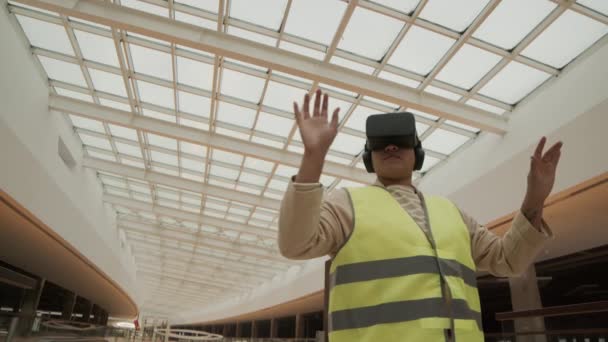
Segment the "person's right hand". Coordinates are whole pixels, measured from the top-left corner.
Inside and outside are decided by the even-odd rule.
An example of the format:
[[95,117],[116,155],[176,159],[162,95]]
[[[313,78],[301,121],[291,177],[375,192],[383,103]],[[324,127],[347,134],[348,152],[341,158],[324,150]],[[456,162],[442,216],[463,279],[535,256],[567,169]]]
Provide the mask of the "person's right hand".
[[[310,115],[309,108],[310,96],[306,93],[301,112],[296,102],[294,102],[294,112],[304,146],[305,154],[313,154],[321,156],[325,156],[337,134],[338,122],[338,115],[340,108],[336,108],[333,113],[331,121],[328,123],[328,94],[323,94],[319,88],[316,92],[314,107],[312,116]],[[323,96],[323,102],[321,107],[321,96]]]

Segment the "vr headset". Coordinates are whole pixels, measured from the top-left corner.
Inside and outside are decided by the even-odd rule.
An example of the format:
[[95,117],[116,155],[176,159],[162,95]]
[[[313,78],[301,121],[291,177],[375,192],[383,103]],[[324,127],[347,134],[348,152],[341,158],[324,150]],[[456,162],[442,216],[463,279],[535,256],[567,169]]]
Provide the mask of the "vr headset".
[[372,151],[384,150],[387,146],[392,144],[400,148],[414,148],[415,160],[414,170],[421,170],[424,161],[425,153],[419,140],[416,131],[415,119],[413,114],[409,112],[397,112],[399,113],[378,114],[369,116],[366,121],[366,134],[367,138],[362,157],[367,171],[371,173],[375,172],[372,161]]

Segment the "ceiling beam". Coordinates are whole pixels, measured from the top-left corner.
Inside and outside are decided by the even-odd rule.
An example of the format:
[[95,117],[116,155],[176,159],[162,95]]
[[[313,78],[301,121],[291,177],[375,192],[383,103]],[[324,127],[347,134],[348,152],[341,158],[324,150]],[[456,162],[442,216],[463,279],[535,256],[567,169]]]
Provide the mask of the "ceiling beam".
[[183,245],[189,245],[196,249],[199,248],[207,248],[211,250],[223,251],[229,253],[265,260],[281,262],[285,262],[285,258],[280,255],[277,250],[272,251],[272,254],[263,252],[270,252],[270,250],[250,251],[243,250],[244,246],[237,243],[232,247],[225,246],[231,244],[224,241],[220,241],[223,245],[212,243],[206,243],[204,238],[198,241],[184,238],[174,237],[169,234],[163,234],[162,230],[158,232],[152,232],[148,229],[151,225],[132,222],[118,222],[117,226],[127,232],[141,234],[145,236],[153,236],[158,237],[161,239],[177,242]]
[[[49,102],[50,109],[60,112],[88,118],[104,122],[108,122],[137,130],[140,130],[196,144],[202,144],[210,147],[287,165],[298,168],[301,162],[301,154],[214,133],[165,121],[144,116],[135,116],[131,113],[106,106],[95,104],[58,95],[50,95]],[[323,172],[329,175],[371,185],[376,177],[362,170],[347,166],[335,162],[325,161]]]
[[103,196],[103,201],[111,204],[125,207],[134,210],[143,211],[173,218],[178,220],[191,222],[207,226],[217,227],[215,228],[230,230],[248,234],[252,234],[266,238],[277,238],[277,231],[225,220],[209,216],[196,214],[190,212],[163,206],[156,204],[152,204],[137,200],[122,197],[105,193]]
[[[179,238],[175,241],[181,241],[189,243],[195,243],[199,240],[209,240],[227,244],[230,245],[237,243],[238,247],[251,248],[257,249],[261,251],[269,252],[273,253],[277,251],[276,246],[263,245],[263,246],[246,241],[234,241],[234,238],[229,237],[207,232],[199,231],[192,231],[182,228],[177,228],[174,224],[160,223],[154,220],[142,219],[133,215],[120,215],[117,220],[117,224],[126,228],[143,229],[142,233],[158,236],[163,233],[175,233],[180,236],[172,236],[169,238]],[[136,224],[131,226],[130,223]],[[152,230],[148,228],[153,228]]]
[[280,210],[280,201],[250,194],[235,190],[228,189],[213,185],[209,185],[179,177],[164,174],[118,163],[90,157],[84,157],[82,161],[84,167],[116,174],[148,182],[167,186],[179,189],[221,198],[264,208],[270,208],[276,210]]
[[506,133],[507,127],[506,119],[487,112],[434,95],[421,93],[412,88],[339,66],[320,62],[313,58],[238,37],[180,22],[107,2],[50,0],[17,0],[22,3],[97,23],[110,26],[177,44],[205,51],[298,76],[314,80],[361,94],[370,96],[402,106],[413,108],[479,128],[483,130],[501,134]]

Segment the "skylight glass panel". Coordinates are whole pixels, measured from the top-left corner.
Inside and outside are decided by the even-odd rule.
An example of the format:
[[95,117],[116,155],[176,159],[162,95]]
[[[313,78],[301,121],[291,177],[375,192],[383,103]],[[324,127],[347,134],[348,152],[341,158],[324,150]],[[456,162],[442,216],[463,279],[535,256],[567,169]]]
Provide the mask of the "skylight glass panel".
[[262,186],[264,186],[268,177],[264,177],[259,175],[254,174],[245,172],[242,172],[240,176],[240,181],[255,185]]
[[212,164],[210,170],[210,174],[216,176],[228,179],[234,181],[238,178],[239,171],[227,168]]
[[[274,178],[269,182],[268,187],[268,188],[276,190],[281,191],[281,192],[286,191],[287,187],[288,187],[288,183],[284,181]],[[292,176],[296,174],[294,172],[294,174]]]
[[[320,51],[305,47],[285,41],[281,41],[279,48],[289,51],[319,60],[323,60],[325,56],[325,53]],[[288,22],[292,19],[290,15]]]
[[263,105],[283,110],[288,112],[293,113],[293,102],[296,101],[301,106],[302,102],[307,91],[303,89],[297,88],[273,81],[270,81],[267,88]]
[[288,151],[294,152],[299,154],[303,154],[304,152],[304,148],[300,146],[296,146],[295,144],[292,144],[288,146]]
[[339,133],[332,144],[331,149],[337,151],[349,154],[354,156],[361,152],[363,148],[365,143],[365,139],[344,133]]
[[430,0],[420,14],[420,18],[430,21],[451,29],[457,32],[463,32],[479,14],[489,1],[490,0],[463,0],[459,1],[447,0]]
[[272,70],[272,77],[276,78],[277,76],[300,82],[305,84],[308,86],[313,82],[309,79],[304,78],[290,74],[281,72],[276,70]]
[[180,21],[197,26],[212,30],[217,30],[217,23],[213,21],[203,18],[185,13],[176,10],[175,15],[175,20]]
[[420,171],[422,173],[424,173],[430,170],[431,169],[440,162],[440,159],[429,156],[426,156],[424,161],[423,166]]
[[129,144],[119,143],[121,142],[115,142],[115,147],[116,145],[117,151],[121,154],[123,154],[142,159],[142,155],[140,150],[141,149],[137,147]]
[[227,95],[255,103],[259,103],[263,88],[265,83],[264,79],[228,69],[224,68],[222,74],[221,89],[221,93]]
[[[483,23],[478,28],[474,33],[473,37],[480,39],[507,50],[511,50],[543,20],[557,5],[547,0],[505,0],[500,3]],[[517,22],[514,26],[514,18],[516,18]]]
[[[174,95],[172,89],[143,81],[138,80],[137,84],[141,101],[157,105],[163,107],[171,109],[175,108],[174,105]],[[180,99],[180,105],[181,103],[181,97]]]
[[127,159],[123,159],[122,162],[122,163],[126,165],[135,167],[139,168],[144,169],[144,164],[141,162],[139,162]]
[[107,138],[96,137],[85,134],[79,134],[80,137],[84,145],[95,147],[102,149],[108,150],[112,150],[111,144]]
[[203,172],[205,168],[205,163],[199,161],[186,158],[181,158],[181,166],[186,169],[193,170],[191,171]]
[[[116,160],[116,158],[111,154],[106,153],[102,153],[89,149],[86,150],[89,156],[96,158],[110,161],[115,162]],[[117,190],[115,194],[120,194]]]
[[334,56],[331,60],[331,63],[351,69],[357,71],[367,74],[372,74],[375,69],[372,67],[359,63],[339,57]]
[[433,32],[416,26],[412,26],[389,60],[389,64],[423,75],[428,74],[454,43],[454,39]]
[[90,95],[79,92],[69,90],[57,87],[55,87],[55,91],[56,91],[58,95],[65,96],[84,101],[90,102],[94,101]]
[[257,143],[268,146],[276,148],[283,148],[284,144],[284,143],[268,139],[255,136],[253,137],[252,138],[252,142]]
[[383,71],[377,76],[380,78],[384,79],[412,88],[417,88],[420,84],[421,82],[405,77],[400,76],[389,72]]
[[206,151],[207,151],[206,147],[201,145],[189,143],[189,142],[180,141],[179,144],[180,144],[180,148],[182,152],[203,157],[206,155]]
[[189,113],[196,115],[205,117],[209,117],[210,103],[210,99],[206,97],[200,96],[185,92],[181,91],[178,92],[179,98],[179,111]]
[[229,123],[250,129],[252,128],[254,121],[256,112],[251,109],[225,102],[219,102],[218,113],[217,120],[224,122]]
[[577,2],[582,5],[605,15],[608,15],[608,3],[604,0],[578,0]]
[[16,15],[17,18],[31,45],[34,46],[66,54],[73,56],[74,54],[72,47],[67,34],[63,26],[58,25],[20,15]]
[[454,56],[450,60],[436,77],[437,79],[464,89],[470,89],[489,71],[501,60],[500,56],[486,51],[468,44],[464,44]]
[[129,44],[131,55],[133,60],[134,72],[149,75],[168,80],[172,80],[172,68],[171,55],[167,53],[133,44]]
[[504,109],[488,104],[487,103],[472,99],[471,99],[466,102],[466,104],[495,114],[502,115],[505,111]]
[[185,172],[183,172],[181,176],[182,177],[193,181],[200,182],[204,182],[204,178],[202,176]]
[[255,129],[258,131],[264,132],[276,135],[283,137],[287,137],[296,120],[289,119],[279,116],[262,112],[260,112],[257,123]]
[[128,104],[105,99],[104,98],[100,98],[99,100],[101,105],[107,106],[113,108],[124,111],[131,112],[131,108]]
[[459,100],[462,96],[458,94],[445,90],[444,89],[432,86],[429,86],[424,89],[424,92],[426,92],[440,96],[451,100],[455,101]]
[[420,0],[376,0],[372,2],[374,2],[407,14],[411,14],[416,8]]
[[557,68],[562,68],[608,32],[608,26],[571,10],[567,10],[536,38],[527,48],[523,50],[522,55],[526,56]]
[[188,5],[197,8],[202,9],[209,12],[216,13],[218,12],[219,4],[218,6],[219,1],[217,0],[203,0],[205,1],[197,0],[175,0],[176,3],[180,3]]
[[188,58],[177,56],[177,81],[180,83],[207,90],[211,90],[213,77],[213,65],[208,64],[192,60]]
[[330,44],[341,20],[347,4],[341,1],[335,0],[293,0],[286,25],[285,32],[327,45]]
[[551,75],[542,71],[532,68],[518,62],[512,61],[481,89],[479,93],[487,96],[510,104],[514,104],[518,102],[550,77]]
[[228,34],[232,35],[249,40],[259,43],[274,47],[276,44],[276,38],[271,37],[267,36],[257,33],[246,30],[241,29],[233,26],[229,26],[228,30]]
[[298,170],[297,168],[289,166],[283,164],[279,164],[276,169],[275,174],[281,176],[288,178],[290,178],[295,175],[297,174]]
[[83,31],[78,30],[74,30],[74,32],[84,59],[118,67],[119,65],[117,57],[116,50],[113,40],[109,38]]
[[345,125],[346,127],[354,129],[365,133],[366,125],[366,120],[369,115],[378,114],[381,112],[377,110],[367,107],[360,105],[358,105],[354,110],[351,115],[348,119]]
[[152,161],[166,164],[177,167],[177,157],[176,155],[172,155],[165,153],[152,150],[150,152],[152,159]]
[[422,143],[424,148],[444,154],[449,155],[470,139],[468,137],[439,128],[429,135]]
[[84,77],[80,68],[78,65],[50,58],[43,56],[38,56],[39,59],[49,79],[56,80],[85,87],[86,87],[86,83]]
[[68,18],[70,22],[76,22],[85,24],[91,26],[99,28],[106,30],[110,30],[110,27],[106,25],[101,24],[92,22],[90,21],[74,17],[70,17]]
[[416,132],[420,137],[429,127],[430,126],[419,122],[416,122]]
[[214,149],[213,152],[213,160],[235,165],[240,167],[243,161],[244,156],[239,154],[234,153],[216,149]]
[[239,19],[275,30],[278,30],[282,21],[285,10],[287,4],[287,0],[259,0],[255,1],[245,0],[233,0],[231,3],[230,16]]
[[332,94],[329,94],[330,98],[334,98],[334,94],[339,94],[345,95],[350,97],[354,103],[357,93],[333,86],[327,84],[321,83],[320,85],[319,83],[319,87],[323,92],[324,93],[334,93]]
[[118,137],[123,138],[134,141],[137,141],[137,134],[135,130],[133,129],[111,124],[109,124],[110,131],[112,135]]
[[121,3],[122,6],[130,7],[135,9],[153,14],[161,16],[168,17],[168,9],[158,6],[154,5],[138,0],[122,0]]
[[357,7],[350,19],[338,46],[338,48],[375,60],[379,60],[383,57],[403,26],[403,22],[393,18],[359,7]]
[[173,150],[177,150],[177,140],[172,138],[165,137],[163,136],[150,133],[146,133],[149,145],[150,144],[151,145]]
[[123,97],[126,97],[127,95],[122,77],[118,75],[95,69],[89,68],[88,70],[92,80],[95,90],[113,94]]
[[245,168],[248,168],[263,172],[271,172],[273,167],[274,167],[274,163],[259,159],[251,157],[246,157],[244,165]]
[[69,115],[70,119],[74,127],[82,128],[101,133],[105,133],[105,131],[102,123],[99,121],[86,118],[72,115]]
[[[348,158],[348,159],[337,156],[332,154],[329,154],[326,156],[326,160],[334,162],[345,165],[349,165],[351,163],[352,159],[353,158]],[[363,146],[364,145],[362,145],[360,153],[363,149]]]

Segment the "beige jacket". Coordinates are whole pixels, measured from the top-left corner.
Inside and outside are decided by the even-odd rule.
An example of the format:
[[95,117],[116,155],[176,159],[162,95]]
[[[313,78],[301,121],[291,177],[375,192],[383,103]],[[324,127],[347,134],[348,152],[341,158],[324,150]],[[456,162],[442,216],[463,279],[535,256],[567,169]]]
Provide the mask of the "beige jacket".
[[[328,255],[333,256],[345,242],[353,229],[353,213],[347,192],[343,189],[336,189],[324,198],[324,189],[320,183],[298,183],[290,182],[282,202],[279,220],[279,247],[282,255],[291,259],[308,259]],[[545,221],[541,230],[535,229],[521,212],[516,215],[508,232],[502,237],[497,236],[461,211],[462,218],[470,231],[472,256],[479,271],[487,271],[493,275],[507,277],[523,273],[533,261],[545,242],[552,234]],[[405,186],[394,185],[386,188],[395,198],[397,193],[407,191]],[[407,203],[401,198],[400,203],[405,210],[417,203]],[[424,230],[429,228],[425,221],[420,227]],[[418,201],[418,205],[423,205],[423,201]],[[414,197],[412,202],[416,202],[418,198]],[[420,199],[421,195],[414,189]],[[376,185],[383,186],[378,181]]]

